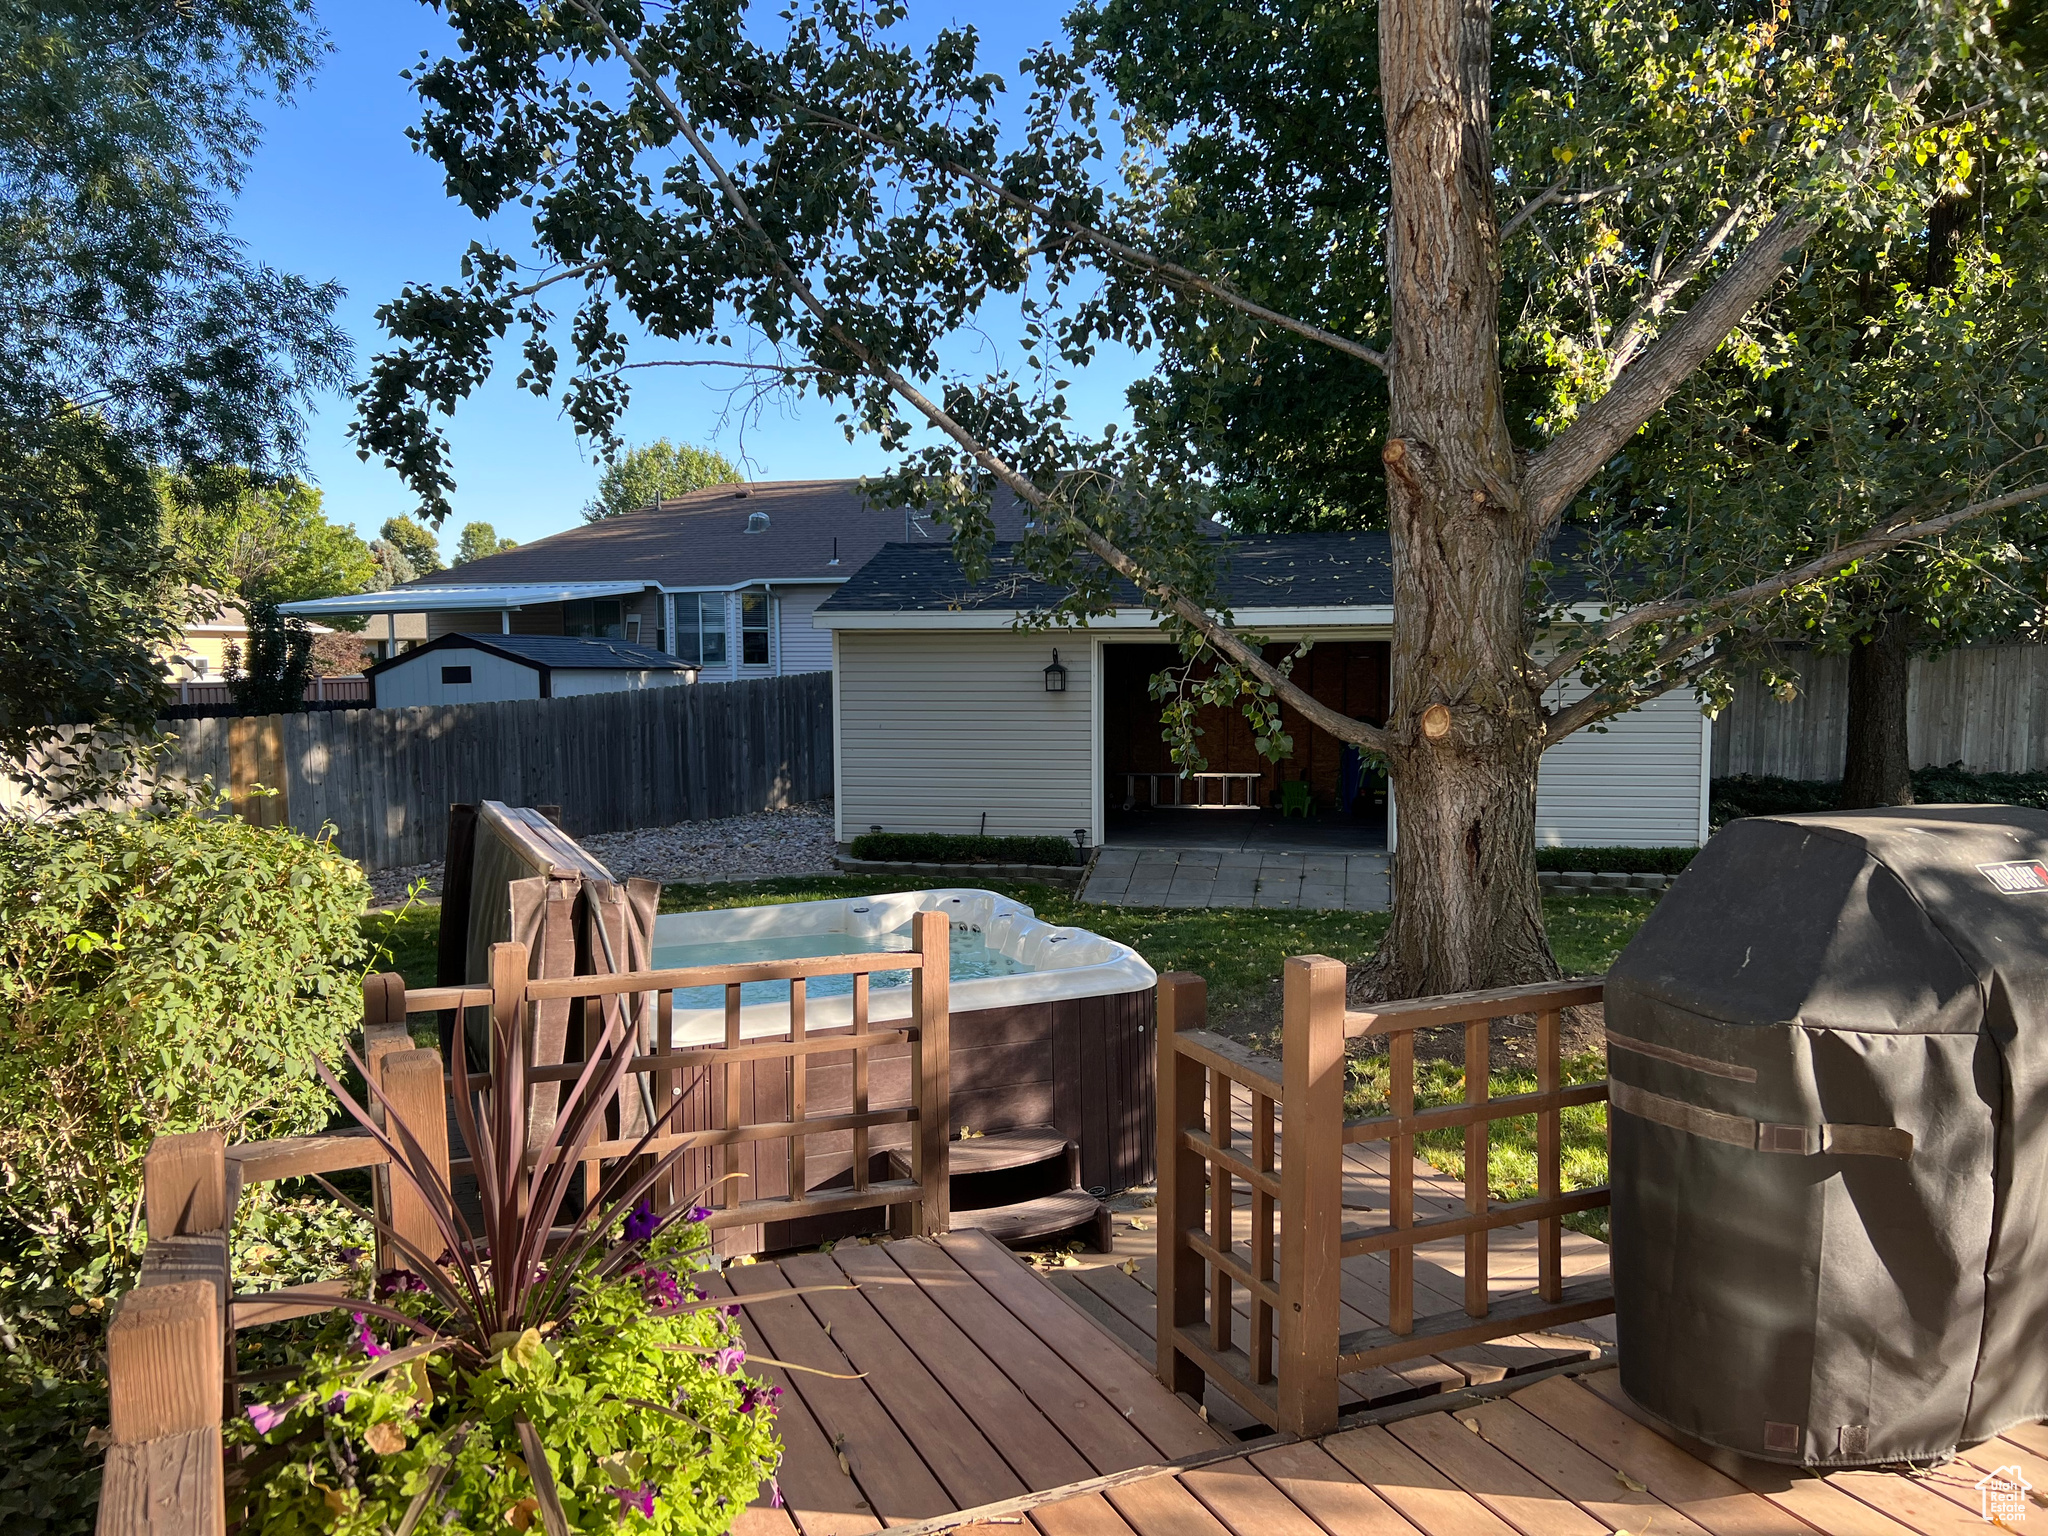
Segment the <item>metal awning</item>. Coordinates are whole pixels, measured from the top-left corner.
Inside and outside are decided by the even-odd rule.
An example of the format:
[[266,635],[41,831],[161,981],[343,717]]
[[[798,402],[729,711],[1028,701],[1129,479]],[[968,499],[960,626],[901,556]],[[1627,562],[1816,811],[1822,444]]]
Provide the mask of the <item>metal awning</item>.
[[304,600],[279,605],[282,612],[307,617],[461,610],[511,610],[536,605],[635,594],[653,584],[645,581],[622,582],[546,583],[475,585],[436,583],[403,586],[382,591]]

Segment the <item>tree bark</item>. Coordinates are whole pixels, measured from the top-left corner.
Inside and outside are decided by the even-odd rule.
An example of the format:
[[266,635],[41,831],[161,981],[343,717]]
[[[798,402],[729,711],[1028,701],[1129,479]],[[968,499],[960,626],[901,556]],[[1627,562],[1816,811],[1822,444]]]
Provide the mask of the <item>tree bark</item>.
[[1497,328],[1500,276],[1490,137],[1490,7],[1486,0],[1384,0],[1380,8],[1381,79],[1386,111],[1391,187],[1388,265],[1391,291],[1390,428],[1385,450],[1393,563],[1393,617],[1390,775],[1397,826],[1393,922],[1364,980],[1375,996],[1401,997],[1531,981],[1559,974],[1543,929],[1533,850],[1535,789],[1542,730],[1540,696],[1529,672],[1525,588],[1531,545],[1503,403]]
[[1844,809],[1913,804],[1907,728],[1911,649],[1907,625],[1895,619],[1883,623],[1866,642],[1855,647],[1850,656],[1846,756],[1839,803]]

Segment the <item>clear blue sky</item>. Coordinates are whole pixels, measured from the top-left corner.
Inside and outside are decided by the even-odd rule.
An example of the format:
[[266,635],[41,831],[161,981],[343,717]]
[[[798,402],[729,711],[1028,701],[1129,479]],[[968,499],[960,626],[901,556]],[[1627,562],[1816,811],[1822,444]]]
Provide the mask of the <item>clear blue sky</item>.
[[[334,44],[324,66],[294,104],[267,112],[267,133],[234,216],[234,229],[258,259],[317,280],[336,279],[349,291],[340,312],[363,369],[384,341],[372,312],[409,281],[445,282],[455,275],[460,254],[482,228],[442,192],[438,171],[404,136],[419,110],[401,70],[450,46],[445,20],[417,0],[326,0],[319,15]],[[526,541],[574,524],[599,472],[556,406],[512,387],[516,363],[464,404],[450,426],[456,480],[455,515],[442,531],[444,549],[452,551],[456,530],[470,518],[490,521],[500,534]],[[713,445],[763,479],[850,475],[880,470],[888,459],[871,440],[849,446],[829,410],[812,401],[796,411],[770,403],[755,421],[721,420],[725,396],[697,370],[642,371],[623,431],[629,443],[663,436]],[[328,515],[370,537],[384,518],[412,507],[398,478],[380,464],[359,462],[345,431],[351,404],[338,396],[324,401],[310,433],[308,473],[325,490]],[[913,3],[912,35],[961,18],[975,19],[984,32],[984,61],[1009,76],[1027,48],[1058,33],[1059,0],[1014,0],[984,19],[956,0]],[[1122,390],[1140,366],[1135,358],[1111,355],[1078,380],[1073,400],[1080,423],[1092,427],[1121,412]],[[962,367],[987,367],[963,341],[957,357]]]

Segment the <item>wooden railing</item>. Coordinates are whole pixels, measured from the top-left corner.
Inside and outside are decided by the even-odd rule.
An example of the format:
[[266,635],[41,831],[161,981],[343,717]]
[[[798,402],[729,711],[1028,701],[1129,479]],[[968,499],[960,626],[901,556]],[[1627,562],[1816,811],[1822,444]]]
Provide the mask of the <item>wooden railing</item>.
[[[1167,974],[1159,985],[1158,1370],[1169,1388],[1199,1398],[1206,1378],[1276,1429],[1306,1435],[1325,1434],[1337,1424],[1340,1376],[1492,1339],[1574,1323],[1613,1310],[1607,1276],[1566,1284],[1562,1270],[1561,1217],[1608,1204],[1607,1187],[1562,1190],[1560,1113],[1564,1108],[1606,1100],[1607,1083],[1564,1086],[1559,1058],[1562,1011],[1603,998],[1600,981],[1551,983],[1399,1002],[1364,1012],[1345,1009],[1345,967],[1324,956],[1303,956],[1285,962],[1281,1058],[1275,1062],[1206,1029],[1206,989],[1197,975]],[[1416,1136],[1459,1127],[1465,1132],[1464,1212],[1417,1222],[1413,1181]],[[1489,1127],[1493,1121],[1532,1115],[1537,1121],[1538,1195],[1497,1204],[1489,1198]],[[1413,1032],[1447,1025],[1464,1028],[1465,1102],[1417,1110]],[[1490,1025],[1500,1018],[1535,1015],[1538,1091],[1489,1098]],[[1463,1239],[1464,1309],[1418,1319],[1414,1314],[1416,1248],[1448,1239]],[[1356,1121],[1345,1120],[1346,1042],[1384,1036],[1389,1064],[1389,1113]],[[1345,1224],[1345,1147],[1371,1141],[1387,1144],[1386,1220],[1371,1227]],[[1346,1258],[1385,1253],[1388,1322],[1383,1326],[1341,1333],[1340,1268]],[[1535,1291],[1495,1301],[1489,1291],[1488,1240],[1494,1231],[1535,1223],[1539,1272]],[[1237,1237],[1241,1197],[1249,1209],[1249,1232]],[[1238,1121],[1248,1099],[1249,1143],[1241,1143]],[[1248,1316],[1235,1313],[1240,1290]]]
[[[695,1148],[720,1159],[710,1227],[723,1230],[868,1207],[907,1206],[912,1230],[930,1235],[948,1230],[949,931],[945,915],[929,911],[914,918],[912,951],[530,981],[523,945],[494,945],[490,986],[409,990],[397,974],[372,975],[364,985],[364,1063],[445,1180],[460,1180],[469,1165],[448,1153],[448,1080],[440,1051],[414,1047],[408,1018],[482,1007],[531,1029],[533,1006],[544,1000],[621,998],[652,1013],[652,1049],[632,1059],[615,1114],[619,1135],[583,1148],[586,1198],[594,1196],[604,1164],[636,1149],[648,1114],[634,1077],[647,1078],[656,1116],[697,1076],[724,1074],[721,1125],[657,1135],[648,1150]],[[97,1526],[100,1536],[224,1536],[227,1503],[221,1425],[239,1411],[233,1338],[238,1331],[325,1310],[345,1294],[342,1281],[313,1283],[234,1301],[228,1255],[235,1210],[243,1189],[255,1183],[369,1169],[377,1214],[406,1242],[432,1253],[443,1238],[410,1179],[391,1177],[388,1154],[366,1132],[344,1131],[227,1146],[218,1133],[160,1136],[144,1159],[145,1215],[149,1240],[138,1285],[115,1305],[108,1332],[111,1436]],[[679,1048],[673,1044],[674,989],[724,986],[725,1040],[715,1047]],[[821,1053],[850,1053],[855,1063],[852,1112],[814,1117],[805,1111],[805,1066]],[[812,1195],[805,1184],[805,1140],[810,1135],[849,1132],[855,1140],[854,1188]],[[743,1040],[740,987],[753,981],[790,981],[789,1030],[779,1038]],[[912,1104],[878,1109],[868,1106],[867,1058],[876,1046],[911,1043]],[[741,1063],[788,1062],[787,1117],[751,1123],[736,1087]],[[788,1196],[744,1199],[732,1178],[740,1148],[785,1141]],[[852,1026],[811,1033],[806,1024],[806,981],[840,974],[853,977]],[[910,971],[912,1011],[907,1027],[868,1028],[869,976]],[[910,1126],[911,1178],[869,1180],[866,1143],[872,1129]],[[580,1066],[531,1069],[528,1088],[573,1079]],[[674,1201],[707,1183],[684,1172],[659,1197]],[[397,1266],[395,1254],[380,1252],[379,1268]]]

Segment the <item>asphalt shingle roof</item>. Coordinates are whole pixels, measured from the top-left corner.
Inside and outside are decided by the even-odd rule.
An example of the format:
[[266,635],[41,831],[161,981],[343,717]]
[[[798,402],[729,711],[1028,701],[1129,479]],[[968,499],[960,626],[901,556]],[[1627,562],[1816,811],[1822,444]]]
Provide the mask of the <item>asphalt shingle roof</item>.
[[[705,488],[646,510],[566,530],[504,552],[433,573],[403,587],[638,580],[670,587],[730,587],[753,581],[834,580],[852,574],[887,541],[906,538],[905,510],[870,507],[858,479],[773,482]],[[1024,532],[1024,512],[1006,493],[997,497],[994,509],[998,539],[1015,539]],[[748,534],[749,519],[758,512],[767,514],[766,530]],[[926,522],[938,544],[946,535],[936,524]],[[836,539],[838,564],[832,563]]]
[[[1390,545],[1384,532],[1239,535],[1231,539],[1219,565],[1219,596],[1232,609],[1287,607],[1387,607],[1392,601]],[[1028,577],[1014,561],[1014,545],[1000,544],[992,551],[990,575],[979,583],[968,583],[946,547],[888,543],[822,606],[826,612],[900,612],[1049,607],[1062,595],[1057,589]],[[1122,606],[1143,607],[1135,588],[1126,586],[1118,597]]]
[[369,668],[373,673],[433,651],[475,647],[557,670],[690,670],[689,664],[653,648],[602,638],[490,633],[486,634],[450,634]]

